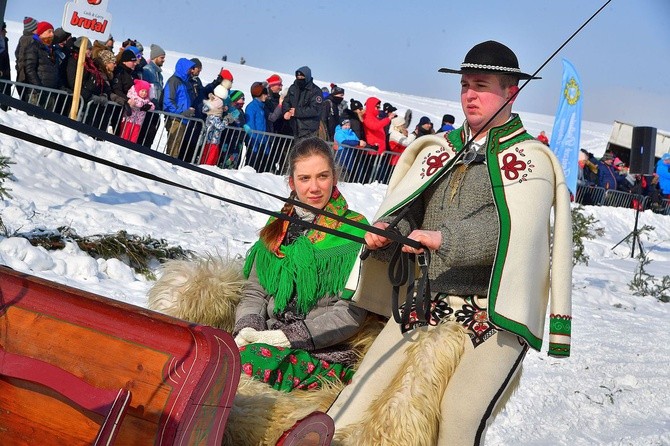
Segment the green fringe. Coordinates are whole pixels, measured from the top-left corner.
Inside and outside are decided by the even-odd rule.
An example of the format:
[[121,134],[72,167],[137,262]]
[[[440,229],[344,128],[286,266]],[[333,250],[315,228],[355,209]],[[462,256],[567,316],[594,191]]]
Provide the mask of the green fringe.
[[302,314],[307,314],[316,304],[319,299],[326,295],[336,295],[342,291],[351,272],[361,245],[355,242],[344,243],[322,249],[316,249],[307,236],[300,236],[291,244],[280,248],[285,257],[280,258],[266,248],[262,241],[257,241],[248,252],[243,273],[248,277],[254,264],[259,282],[269,295],[275,296],[275,313],[284,311],[292,297],[296,294],[298,311]]

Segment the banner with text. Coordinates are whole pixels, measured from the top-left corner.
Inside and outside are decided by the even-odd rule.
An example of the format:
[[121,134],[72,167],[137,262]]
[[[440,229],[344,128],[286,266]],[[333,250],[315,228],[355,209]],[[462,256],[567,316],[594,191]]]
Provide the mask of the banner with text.
[[62,28],[76,37],[84,36],[92,41],[97,40],[106,41],[110,33],[112,16],[107,10],[107,5],[109,0],[74,0],[76,1],[66,3],[63,17]]

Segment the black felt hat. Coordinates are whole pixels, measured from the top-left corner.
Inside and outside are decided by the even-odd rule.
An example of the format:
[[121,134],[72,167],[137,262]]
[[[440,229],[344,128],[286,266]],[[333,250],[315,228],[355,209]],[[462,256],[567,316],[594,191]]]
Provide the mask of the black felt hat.
[[496,41],[488,41],[475,45],[466,55],[464,61],[459,69],[440,68],[438,72],[460,74],[484,73],[491,74],[505,74],[515,76],[520,79],[542,79],[539,77],[534,77],[529,74],[521,72],[519,68],[518,59],[512,50],[506,46]]

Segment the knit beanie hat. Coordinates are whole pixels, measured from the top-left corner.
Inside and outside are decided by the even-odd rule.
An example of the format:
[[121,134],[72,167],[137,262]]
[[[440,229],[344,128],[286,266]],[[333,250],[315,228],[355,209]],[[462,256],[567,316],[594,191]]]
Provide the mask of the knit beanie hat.
[[107,50],[103,50],[99,52],[98,57],[98,58],[102,63],[104,65],[111,62],[116,62],[116,59],[114,55],[111,51]]
[[352,98],[350,101],[350,109],[353,111],[358,110],[362,110],[363,108],[363,104],[359,101]]
[[221,85],[219,85],[214,88],[213,93],[216,96],[222,99],[226,99],[227,98],[229,93],[228,89]]
[[43,34],[45,32],[50,29],[53,30],[53,26],[48,22],[44,21],[38,23],[36,28],[35,30],[35,34],[39,36]]
[[151,84],[147,81],[140,79],[134,79],[133,82],[134,83],[135,91],[139,93],[142,90],[146,90],[148,94],[150,92]]
[[38,23],[34,18],[25,16],[23,21],[24,27],[24,32],[28,33],[32,33],[36,30]]
[[194,68],[198,68],[202,69],[202,62],[197,58],[193,58],[189,60],[194,63]]
[[234,81],[232,73],[229,70],[225,69],[222,68],[219,74],[220,75],[222,79],[231,81],[232,83],[233,79]]
[[664,153],[661,158],[663,161],[670,160],[670,153]]
[[271,76],[266,79],[268,88],[277,85],[282,85],[282,81],[281,77],[277,74],[272,74]]
[[330,94],[333,95],[344,94],[345,92],[343,88],[335,84],[331,84],[331,90]]
[[264,94],[268,94],[267,88],[265,87],[264,83],[260,82],[254,82],[251,87],[250,91],[253,98],[259,97]]
[[421,117],[419,122],[419,126],[421,126],[425,124],[433,124],[427,116],[422,116],[424,117]]
[[123,51],[120,60],[121,63],[131,61],[137,61],[137,57],[135,53],[130,49],[128,48]]
[[382,110],[386,113],[392,113],[396,111],[398,109],[391,104],[387,102],[383,104]]
[[398,116],[397,116],[391,120],[391,125],[396,128],[402,127],[405,126],[405,121],[404,117]]
[[238,90],[234,90],[230,92],[230,98],[231,102],[236,102],[239,100],[244,98],[244,94],[242,91]]
[[151,44],[150,47],[150,59],[153,60],[161,56],[165,56],[165,52],[159,45],[155,44]]
[[[82,36],[80,36],[74,41],[73,46],[76,48],[81,48],[81,46],[83,42],[84,37]],[[89,47],[88,45],[88,49],[91,49],[90,45]]]
[[141,52],[139,48],[135,46],[132,45],[130,46],[125,47],[125,50],[129,50],[133,52],[137,59],[141,57]]

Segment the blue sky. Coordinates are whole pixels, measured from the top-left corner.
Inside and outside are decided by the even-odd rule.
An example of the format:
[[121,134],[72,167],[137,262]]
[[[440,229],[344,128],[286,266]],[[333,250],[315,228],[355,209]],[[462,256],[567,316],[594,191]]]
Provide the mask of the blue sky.
[[[148,48],[150,43],[158,43],[166,49],[216,58],[226,54],[230,62],[237,63],[242,55],[249,65],[289,73],[303,65],[309,65],[315,77],[339,83],[357,81],[384,90],[457,101],[459,97],[459,77],[436,72],[441,67],[458,67],[469,48],[482,41],[492,39],[506,44],[517,53],[522,71],[533,72],[589,17],[606,1],[586,0],[472,0],[468,2],[429,1],[425,2],[345,0],[333,2],[276,0],[272,1],[251,0],[232,2],[209,0],[109,0],[109,10],[113,16],[112,33],[118,41],[134,37]],[[543,79],[525,86],[516,106],[519,110],[554,115],[560,94],[562,58],[570,59],[581,77],[584,102],[583,119],[607,123],[617,120],[670,131],[670,0],[614,0],[540,72]],[[65,2],[50,0],[8,0],[6,20],[20,21],[27,15],[59,25],[62,19]]]

